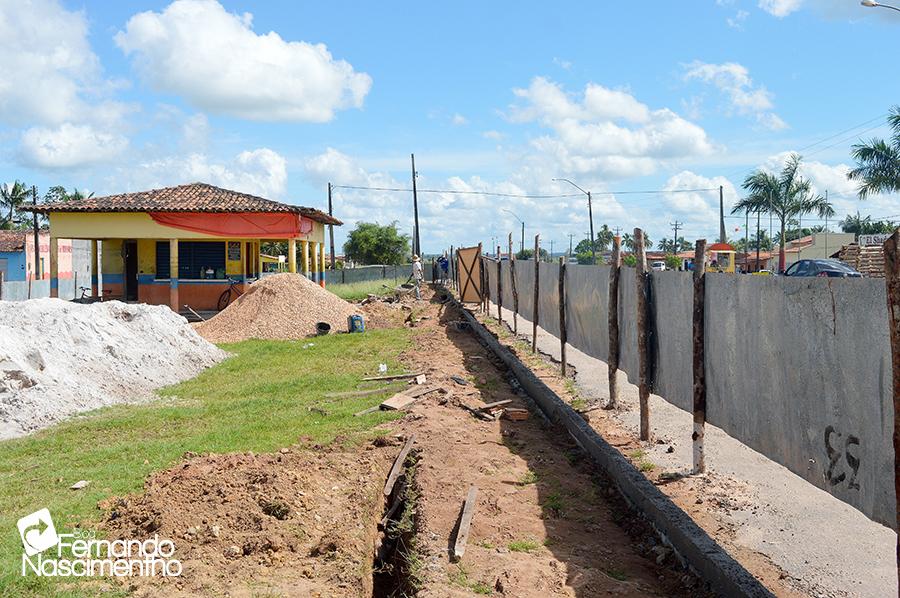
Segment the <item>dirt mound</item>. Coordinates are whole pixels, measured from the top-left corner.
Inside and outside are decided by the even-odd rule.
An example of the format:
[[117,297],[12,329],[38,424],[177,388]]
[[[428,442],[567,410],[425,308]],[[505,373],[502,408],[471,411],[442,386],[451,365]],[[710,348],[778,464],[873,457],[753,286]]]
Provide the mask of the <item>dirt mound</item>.
[[183,574],[176,578],[130,578],[127,583],[138,583],[136,595],[233,595],[363,596],[371,594],[371,566],[377,523],[383,508],[382,487],[396,447],[381,449],[371,446],[351,452],[339,448],[281,449],[288,452],[259,455],[251,453],[195,457],[149,478],[141,495],[104,501],[100,506],[108,511],[104,526],[110,539],[146,539],[156,535],[175,542],[174,556],[182,562]]
[[300,339],[315,334],[316,322],[327,322],[333,331],[347,330],[348,317],[358,312],[352,305],[300,275],[284,273],[266,277],[250,286],[248,291],[216,316],[194,326],[198,333],[211,342],[219,343],[236,342],[252,338],[284,340]]
[[23,435],[52,424],[76,413],[118,403],[145,400],[153,397],[153,389],[188,379],[224,358],[225,353],[199,336],[183,318],[165,306],[131,305],[113,301],[85,305],[56,299],[45,298],[18,302],[0,301],[0,439]]

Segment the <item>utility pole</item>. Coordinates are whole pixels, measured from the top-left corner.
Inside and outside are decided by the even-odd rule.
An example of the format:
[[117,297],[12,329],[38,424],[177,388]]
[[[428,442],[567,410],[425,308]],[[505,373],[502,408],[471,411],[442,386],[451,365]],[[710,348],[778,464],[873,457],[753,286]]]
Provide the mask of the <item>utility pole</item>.
[[750,251],[749,240],[749,210],[745,210],[745,244],[744,248],[745,258],[744,262],[745,270],[747,270],[749,251]]
[[761,233],[760,228],[760,215],[761,213],[759,209],[757,209],[757,229],[756,236],[757,234],[756,261],[757,271],[761,270],[760,265],[760,237]]
[[[336,262],[335,257],[334,232],[332,224],[329,224],[330,254],[330,261],[331,269],[334,270]],[[330,181],[328,184],[328,214],[333,217],[332,194],[332,185]]]
[[721,184],[719,188],[720,210],[720,235],[719,243],[726,243],[727,241],[726,236],[724,214],[723,186]]
[[552,238],[550,241],[550,259],[551,263],[553,259],[554,247],[554,241]]
[[571,233],[568,234],[570,242],[569,247],[569,258],[571,259],[573,256],[573,238],[575,235]]
[[595,245],[594,228],[592,212],[592,199],[591,192],[589,191],[587,192],[589,211],[590,237],[591,247],[592,265],[596,265],[596,252]]
[[674,255],[678,253],[678,229],[684,224],[677,221],[669,224],[674,228],[674,236],[672,253]]
[[523,220],[521,223],[521,235],[520,250],[524,255],[524,248],[525,228],[525,224]]
[[620,235],[621,227],[617,226],[615,228],[615,235],[616,237],[620,237]]
[[[38,216],[37,212],[33,212],[33,223],[34,245],[34,259],[33,280],[40,280],[42,274],[40,270],[40,250],[39,231]],[[37,205],[37,195],[36,186],[32,186],[33,205]]]
[[415,225],[413,242],[414,246],[413,253],[416,255],[420,255],[421,250],[420,243],[418,210],[416,180],[417,176],[415,164],[414,154],[411,154],[412,176],[412,186],[414,210],[414,223]]
[[[825,219],[825,228],[824,232],[825,244],[825,257],[827,258],[829,257],[828,250],[828,216],[826,212]],[[828,191],[826,188],[825,195],[825,199],[827,205],[828,202]]]

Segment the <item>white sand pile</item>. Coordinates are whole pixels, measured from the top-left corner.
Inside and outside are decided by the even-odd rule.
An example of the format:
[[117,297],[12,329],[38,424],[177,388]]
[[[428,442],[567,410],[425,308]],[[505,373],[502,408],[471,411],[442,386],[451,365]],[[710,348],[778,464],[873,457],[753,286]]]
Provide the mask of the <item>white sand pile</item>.
[[224,358],[225,353],[198,335],[183,318],[164,306],[130,305],[115,301],[91,304],[78,304],[55,299],[36,299],[22,302],[0,301],[0,439],[21,436],[77,413],[117,403],[140,401],[153,397],[153,389],[188,379]]
[[302,338],[315,334],[317,321],[330,323],[332,332],[347,330],[349,316],[358,312],[352,305],[300,275],[285,273],[266,277],[248,287],[248,291],[225,309],[207,321],[195,325],[196,330],[210,342],[235,342],[252,338],[289,340]]

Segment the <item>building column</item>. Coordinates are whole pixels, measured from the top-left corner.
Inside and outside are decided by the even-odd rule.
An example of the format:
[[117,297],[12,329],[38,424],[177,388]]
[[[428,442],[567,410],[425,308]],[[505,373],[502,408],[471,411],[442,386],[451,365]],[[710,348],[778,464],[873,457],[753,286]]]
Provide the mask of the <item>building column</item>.
[[[91,239],[91,295],[93,298],[97,298],[99,294],[99,243],[97,239]],[[76,290],[76,296],[81,296],[77,288]]]
[[290,273],[295,274],[297,270],[296,257],[296,239],[292,238],[288,240],[288,268]]
[[313,282],[319,282],[319,242],[311,242],[312,246],[312,278]]
[[302,273],[305,277],[309,278],[309,242],[306,240],[301,240],[302,250]]
[[257,271],[257,280],[260,280],[263,269],[263,265],[261,249],[261,240],[258,240],[255,244],[256,253]]
[[319,245],[320,249],[321,259],[321,271],[320,284],[324,289],[325,285],[325,281],[326,261],[326,245],[324,242]]
[[169,239],[170,258],[169,262],[170,272],[170,307],[175,313],[179,313],[180,310],[178,284],[178,239]]
[[58,238],[51,236],[50,239],[49,251],[50,271],[50,297],[54,298],[58,298],[59,294],[58,263]]

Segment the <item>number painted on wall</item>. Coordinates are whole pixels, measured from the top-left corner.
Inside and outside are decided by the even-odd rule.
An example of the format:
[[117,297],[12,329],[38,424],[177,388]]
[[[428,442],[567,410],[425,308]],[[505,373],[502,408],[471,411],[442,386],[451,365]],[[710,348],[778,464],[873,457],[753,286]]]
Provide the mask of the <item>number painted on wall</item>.
[[[824,441],[828,464],[825,474],[826,481],[833,487],[847,481],[849,489],[859,490],[860,488],[857,478],[860,465],[860,460],[858,456],[853,454],[860,445],[860,441],[858,437],[849,434],[845,437],[833,427],[829,425],[824,432]],[[849,479],[847,475],[848,467],[850,471]],[[842,461],[846,462],[845,466]]]

